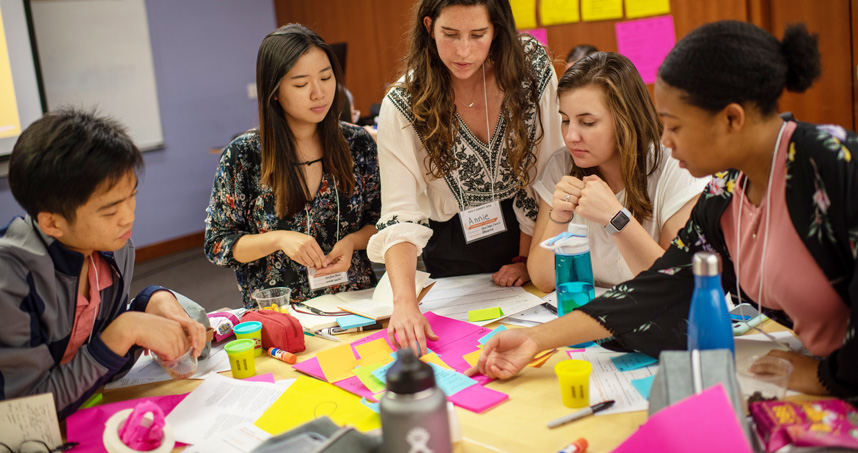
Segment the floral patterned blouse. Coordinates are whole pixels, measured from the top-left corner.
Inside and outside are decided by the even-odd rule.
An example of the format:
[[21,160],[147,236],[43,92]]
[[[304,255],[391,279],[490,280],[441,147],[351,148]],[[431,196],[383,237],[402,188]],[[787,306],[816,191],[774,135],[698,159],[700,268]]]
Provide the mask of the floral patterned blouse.
[[[858,135],[837,126],[820,126],[799,122],[789,144],[786,166],[786,203],[793,226],[807,249],[835,291],[850,309],[845,338],[841,347],[822,359],[818,372],[819,380],[834,396],[858,403],[858,341],[854,328],[858,323],[858,176],[858,163],[851,158],[858,148]],[[580,310],[597,320],[615,336],[609,343],[657,357],[661,350],[686,349],[688,314],[694,285],[691,264],[694,253],[701,251],[716,251],[723,260],[722,284],[724,288],[736,288],[735,269],[720,226],[721,218],[733,198],[739,171],[733,170],[715,175],[696,205],[689,220],[662,258],[635,278],[612,288]],[[793,323],[784,312],[764,308],[765,313],[790,328]],[[743,291],[743,300],[757,302]],[[776,284],[777,275],[772,275],[768,284]]]
[[337,241],[337,222],[339,222],[339,239],[379,220],[381,206],[379,174],[376,145],[368,133],[359,127],[340,122],[341,129],[350,147],[354,162],[355,191],[351,198],[340,192],[338,220],[338,204],[334,181],[331,174],[324,171],[315,199],[306,205],[307,210],[286,218],[278,218],[275,208],[275,196],[269,187],[260,183],[261,169],[261,150],[259,137],[256,131],[246,133],[236,138],[223,152],[215,178],[206,220],[205,254],[214,264],[235,269],[237,283],[246,307],[254,306],[251,295],[256,289],[284,286],[292,289],[292,301],[302,301],[322,294],[363,289],[375,286],[377,280],[364,250],[354,252],[348,274],[348,283],[315,290],[310,290],[306,267],[292,261],[282,250],[249,263],[239,263],[233,256],[233,246],[244,234],[256,234],[276,230],[289,230],[308,234],[308,216],[310,221],[309,234],[314,237],[324,253],[329,253]]

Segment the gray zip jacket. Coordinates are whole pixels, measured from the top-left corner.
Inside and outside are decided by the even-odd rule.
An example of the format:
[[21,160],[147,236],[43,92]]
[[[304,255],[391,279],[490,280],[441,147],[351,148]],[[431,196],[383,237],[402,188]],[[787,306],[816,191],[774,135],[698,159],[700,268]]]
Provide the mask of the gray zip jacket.
[[101,291],[101,304],[89,340],[83,344],[70,362],[60,364],[72,334],[80,273],[84,262],[84,256],[67,248],[57,240],[44,234],[33,218],[16,218],[0,231],[0,361],[0,399],[4,399],[49,392],[53,394],[60,420],[66,418],[106,382],[122,375],[130,369],[141,349],[135,346],[124,357],[114,353],[101,341],[100,333],[124,311],[144,311],[152,294],[165,288],[154,286],[147,287],[129,304],[129,294],[135,254],[133,243],[129,240],[122,248],[114,252],[99,252],[112,269],[114,284]]

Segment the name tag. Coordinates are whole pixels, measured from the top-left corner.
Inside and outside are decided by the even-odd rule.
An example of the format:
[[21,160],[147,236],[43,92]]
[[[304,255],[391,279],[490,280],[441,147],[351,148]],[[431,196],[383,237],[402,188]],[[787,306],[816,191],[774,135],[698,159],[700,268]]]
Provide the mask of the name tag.
[[308,278],[310,287],[313,291],[319,289],[348,282],[348,277],[347,272],[342,272],[316,277],[315,276],[317,269],[313,268],[308,268]]
[[464,210],[459,213],[463,228],[466,244],[483,239],[487,237],[507,231],[499,201],[494,201],[471,209]]

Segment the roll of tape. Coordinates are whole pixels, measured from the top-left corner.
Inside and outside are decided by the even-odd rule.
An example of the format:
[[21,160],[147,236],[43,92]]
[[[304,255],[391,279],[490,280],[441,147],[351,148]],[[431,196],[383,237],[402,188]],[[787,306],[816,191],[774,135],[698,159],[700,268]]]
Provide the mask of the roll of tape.
[[[103,442],[106,449],[109,453],[137,453],[140,451],[132,449],[123,443],[119,437],[119,429],[121,425],[128,417],[131,413],[133,409],[126,409],[116,413],[108,419],[105,424],[105,428],[103,436]],[[157,448],[146,453],[164,453],[172,451],[175,444],[175,439],[173,431],[169,424],[165,424],[163,431],[163,435],[161,445]],[[150,419],[147,415],[144,419]]]

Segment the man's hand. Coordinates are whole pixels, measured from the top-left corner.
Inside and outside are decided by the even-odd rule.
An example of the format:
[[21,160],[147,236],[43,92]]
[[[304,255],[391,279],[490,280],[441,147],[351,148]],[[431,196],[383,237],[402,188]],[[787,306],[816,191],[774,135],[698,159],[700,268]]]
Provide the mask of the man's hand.
[[[188,342],[194,347],[193,356],[198,358],[206,344],[206,330],[204,326],[190,318],[184,310],[174,295],[170,291],[162,290],[152,294],[146,309],[146,313],[154,315],[171,320],[179,324],[187,336]],[[186,351],[188,346],[186,346],[182,353]]]

